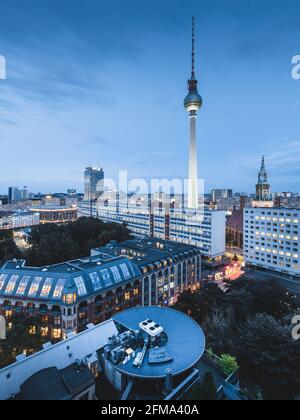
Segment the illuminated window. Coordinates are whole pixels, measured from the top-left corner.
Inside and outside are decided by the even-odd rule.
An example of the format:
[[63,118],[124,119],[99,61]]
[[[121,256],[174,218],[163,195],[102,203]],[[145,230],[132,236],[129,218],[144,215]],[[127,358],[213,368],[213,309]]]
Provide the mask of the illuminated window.
[[10,278],[5,291],[5,294],[12,294],[15,288],[17,281],[19,278],[19,276],[17,275],[12,275],[14,276],[10,276],[12,277]]
[[113,274],[116,284],[117,283],[121,282],[122,280],[118,267],[114,266],[110,268],[112,269],[111,270]]
[[90,273],[90,277],[95,291],[102,289],[102,286],[98,273],[96,272],[92,273]]
[[128,269],[127,265],[124,263],[120,265],[121,269],[126,280],[130,279],[131,277],[131,276]]
[[59,279],[56,284],[55,289],[53,294],[53,298],[56,299],[60,299],[62,296],[62,294],[66,281],[65,279]]
[[23,278],[22,278],[18,288],[16,294],[21,296],[25,294],[26,289],[28,285],[29,279],[30,281],[30,276],[23,276]]
[[30,335],[35,335],[36,333],[36,326],[30,326],[28,331]]
[[53,329],[52,330],[52,338],[58,340],[61,338],[61,329],[55,328]]
[[48,333],[49,331],[48,327],[42,327],[41,330],[41,336],[44,337],[48,336]]
[[42,279],[42,277],[35,277],[32,283],[29,291],[28,296],[33,297],[35,297],[36,296],[40,286]]
[[6,280],[8,276],[9,275],[4,274],[0,275],[0,292],[3,287]]
[[74,281],[76,285],[78,291],[78,295],[81,296],[83,296],[87,294],[87,292],[85,284],[83,279],[81,276],[79,277],[74,278]]
[[134,296],[140,295],[139,294],[139,290],[140,289],[136,288],[134,290]]
[[74,298],[73,294],[67,294],[69,295],[64,295],[64,303],[67,303],[65,304],[70,305],[74,303]]
[[40,297],[45,298],[47,298],[50,294],[52,288],[52,284],[53,280],[52,278],[46,278],[46,279],[43,285],[42,290],[40,294]]
[[131,293],[130,292],[126,292],[125,295],[125,300],[127,301],[131,299]]

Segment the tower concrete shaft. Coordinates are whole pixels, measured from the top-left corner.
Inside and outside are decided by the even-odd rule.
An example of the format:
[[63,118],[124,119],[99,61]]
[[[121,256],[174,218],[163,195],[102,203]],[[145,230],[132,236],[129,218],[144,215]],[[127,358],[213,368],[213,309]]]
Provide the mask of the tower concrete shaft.
[[191,77],[188,82],[188,90],[189,92],[185,99],[184,104],[185,108],[189,114],[190,126],[190,134],[189,157],[189,169],[188,192],[188,207],[192,209],[197,209],[199,196],[198,193],[198,178],[197,145],[197,113],[202,105],[202,99],[198,92],[198,82],[195,76],[195,19],[193,16],[192,41],[192,68]]
[[198,206],[198,172],[197,149],[197,142],[196,137],[197,139],[196,133],[197,113],[192,111],[190,114],[190,135],[189,158],[189,174],[188,197],[188,207],[195,210]]

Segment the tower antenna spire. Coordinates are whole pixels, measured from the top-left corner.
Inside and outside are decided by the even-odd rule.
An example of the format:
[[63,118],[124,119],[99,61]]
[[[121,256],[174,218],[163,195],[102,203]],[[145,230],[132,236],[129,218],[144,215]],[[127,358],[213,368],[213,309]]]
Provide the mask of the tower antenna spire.
[[192,79],[195,79],[195,16],[193,16],[192,19],[192,71],[191,75]]

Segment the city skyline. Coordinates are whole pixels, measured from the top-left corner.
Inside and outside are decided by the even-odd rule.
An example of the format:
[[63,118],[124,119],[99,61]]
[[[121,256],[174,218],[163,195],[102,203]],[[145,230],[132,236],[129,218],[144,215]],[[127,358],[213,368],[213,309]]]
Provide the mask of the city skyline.
[[[72,187],[83,190],[82,171],[92,157],[103,166],[108,177],[114,178],[119,169],[127,169],[130,177],[186,177],[188,156],[188,127],[182,103],[190,68],[190,20],[193,13],[197,19],[197,68],[199,72],[199,86],[204,102],[198,121],[199,143],[199,177],[206,180],[206,192],[214,188],[232,188],[236,191],[254,192],[254,184],[262,153],[265,154],[273,191],[297,191],[299,167],[298,157],[300,145],[296,123],[299,101],[297,89],[300,84],[291,78],[291,57],[297,53],[296,17],[299,6],[293,1],[288,1],[284,12],[278,9],[280,2],[272,1],[272,10],[268,10],[268,0],[263,5],[255,1],[241,8],[237,1],[219,1],[218,12],[207,1],[198,6],[193,0],[187,9],[180,1],[171,2],[152,2],[153,6],[139,5],[134,1],[128,2],[125,7],[117,1],[117,11],[91,1],[89,10],[81,10],[78,2],[74,1],[72,11],[67,5],[60,5],[58,14],[58,3],[46,1],[41,5],[31,0],[34,12],[31,17],[21,4],[16,9],[13,2],[3,6],[4,22],[0,30],[0,51],[7,59],[7,80],[0,80],[0,138],[3,154],[11,157],[1,163],[0,193],[5,193],[10,185],[30,185],[33,191],[60,191]],[[10,19],[13,13],[18,30],[13,26]],[[269,12],[270,22],[262,18]],[[280,22],[282,31],[275,31]]]

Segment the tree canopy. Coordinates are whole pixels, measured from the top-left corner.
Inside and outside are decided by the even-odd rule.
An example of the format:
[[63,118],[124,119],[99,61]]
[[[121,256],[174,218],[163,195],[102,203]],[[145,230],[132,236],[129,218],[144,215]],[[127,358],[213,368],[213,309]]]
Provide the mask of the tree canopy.
[[[276,398],[280,395],[286,398],[292,398],[300,395],[300,342],[293,341],[291,333],[291,320],[294,314],[299,312],[300,304],[299,298],[292,295],[275,280],[249,280],[242,278],[233,282],[229,282],[226,291],[221,290],[216,283],[207,283],[195,292],[187,291],[181,294],[176,304],[176,308],[190,315],[201,325],[206,335],[207,345],[215,353],[220,356],[230,354],[234,357],[233,361],[239,365],[242,382],[246,385],[259,387],[264,398]],[[224,357],[224,364],[228,365],[229,359]]]
[[100,247],[105,245],[113,240],[120,242],[127,240],[130,236],[129,232],[125,225],[113,224],[115,223],[108,224],[94,218],[80,218],[77,222],[62,225],[48,224],[44,225],[40,225],[32,229],[29,241],[32,246],[25,257],[30,265],[35,266],[39,266],[55,264],[89,255],[91,248]]

